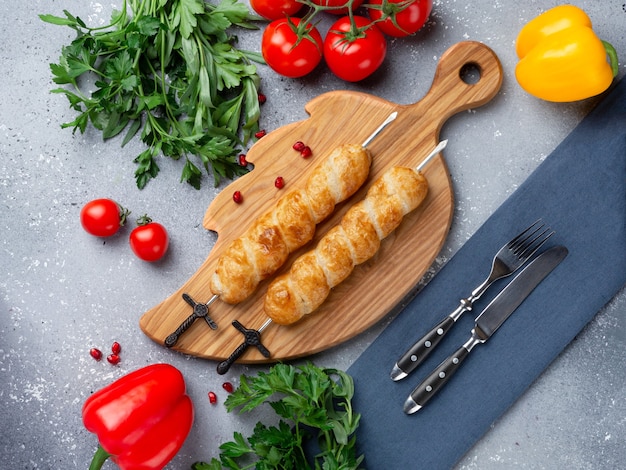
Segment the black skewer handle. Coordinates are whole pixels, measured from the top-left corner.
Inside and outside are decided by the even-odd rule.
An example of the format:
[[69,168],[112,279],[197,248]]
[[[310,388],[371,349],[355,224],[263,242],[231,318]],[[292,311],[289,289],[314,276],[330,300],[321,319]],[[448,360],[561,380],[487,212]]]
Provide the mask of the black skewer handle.
[[227,359],[218,364],[217,369],[218,374],[222,375],[226,373],[237,359],[246,351],[249,346],[255,346],[265,358],[269,358],[271,355],[270,351],[261,343],[261,332],[257,330],[245,328],[241,323],[235,320],[231,324],[244,335],[244,342],[235,349]]
[[198,317],[195,312],[194,312],[185,319],[173,333],[166,337],[164,343],[166,347],[170,348],[174,346],[178,340],[181,335],[191,326]]
[[235,361],[246,351],[249,345],[246,341],[237,347],[226,360],[223,361],[218,364],[217,369],[218,374],[223,375],[227,372]]
[[214,320],[210,317],[209,312],[209,305],[211,301],[205,304],[201,303],[198,303],[194,300],[187,293],[183,293],[182,297],[193,309],[193,311],[197,318],[204,318],[209,327],[214,330],[218,328],[218,327]]

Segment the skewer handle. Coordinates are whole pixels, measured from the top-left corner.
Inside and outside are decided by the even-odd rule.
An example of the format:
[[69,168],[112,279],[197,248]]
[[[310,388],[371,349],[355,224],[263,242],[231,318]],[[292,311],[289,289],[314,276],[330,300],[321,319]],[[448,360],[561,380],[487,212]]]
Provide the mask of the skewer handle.
[[198,303],[189,295],[183,292],[182,297],[193,309],[193,313],[186,318],[178,327],[176,330],[165,339],[164,343],[166,347],[170,348],[174,346],[182,334],[186,332],[197,319],[204,318],[209,327],[215,330],[218,326],[209,315],[209,307],[218,297],[214,295],[206,304]]
[[223,375],[227,372],[235,361],[247,350],[248,346],[246,342],[241,343],[231,354],[227,359],[219,363],[217,367],[217,374]]
[[166,337],[164,343],[166,347],[170,348],[174,346],[180,337],[195,321],[198,317],[196,313],[194,312],[185,319],[173,333]]
[[261,353],[264,357],[269,358],[271,354],[269,350],[261,343],[261,333],[271,322],[266,322],[257,330],[245,328],[241,323],[235,320],[231,324],[244,335],[244,342],[235,349],[227,359],[218,364],[217,369],[218,374],[223,375],[228,371],[234,362],[242,356],[249,346],[255,346]]

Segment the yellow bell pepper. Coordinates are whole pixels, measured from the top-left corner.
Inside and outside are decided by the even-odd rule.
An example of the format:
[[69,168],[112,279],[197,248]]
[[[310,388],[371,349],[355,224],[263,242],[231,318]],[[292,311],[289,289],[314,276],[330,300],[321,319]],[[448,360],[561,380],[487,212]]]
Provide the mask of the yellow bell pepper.
[[585,12],[579,8],[571,5],[562,5],[551,9],[533,19],[522,28],[517,38],[516,49],[519,60],[515,72],[517,80],[521,87],[530,94],[544,100],[556,102],[568,102],[580,100],[595,96],[608,89],[618,72],[618,62],[616,50],[608,43],[599,39],[593,31],[591,21]]

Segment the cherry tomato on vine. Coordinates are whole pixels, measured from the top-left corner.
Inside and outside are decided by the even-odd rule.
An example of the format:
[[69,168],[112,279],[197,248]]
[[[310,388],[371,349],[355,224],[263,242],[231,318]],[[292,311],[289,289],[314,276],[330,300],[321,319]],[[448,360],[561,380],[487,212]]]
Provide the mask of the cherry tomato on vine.
[[[364,0],[352,0],[352,4],[348,6],[349,0],[311,0],[314,4],[329,7],[333,7],[333,9],[323,10],[328,13],[340,15],[347,15],[350,10],[354,11],[360,7]],[[344,8],[340,8],[334,9],[334,7],[341,7],[345,6]]]
[[90,201],[81,208],[80,217],[81,225],[89,234],[100,237],[108,237],[113,235],[118,232],[119,228],[124,225],[126,218],[130,212],[122,207],[113,200],[105,198],[101,198]]
[[309,24],[305,27],[299,27],[301,19],[297,18],[282,18],[271,22],[266,28],[263,34],[261,48],[263,57],[269,66],[276,72],[281,75],[292,78],[301,77],[311,72],[321,61],[323,44],[321,36],[317,28]]
[[250,0],[250,5],[255,12],[261,16],[269,20],[275,20],[293,16],[304,6],[296,0]]
[[153,262],[161,259],[167,251],[169,244],[169,237],[167,231],[161,224],[154,222],[149,218],[145,216],[137,220],[138,226],[130,233],[129,241],[131,248],[137,257],[145,261]]
[[377,70],[384,60],[387,48],[386,40],[384,36],[376,26],[372,24],[368,18],[355,15],[353,19],[357,30],[356,34],[352,31],[351,22],[348,16],[340,18],[330,27],[324,42],[324,58],[331,71],[338,77],[346,81],[353,82],[359,81],[367,77]]
[[[393,37],[404,37],[413,34],[422,28],[428,19],[431,13],[433,5],[433,0],[368,0],[370,5],[378,6],[381,8],[368,8],[368,13],[371,19],[383,33]],[[384,15],[389,15],[385,19],[381,20]]]

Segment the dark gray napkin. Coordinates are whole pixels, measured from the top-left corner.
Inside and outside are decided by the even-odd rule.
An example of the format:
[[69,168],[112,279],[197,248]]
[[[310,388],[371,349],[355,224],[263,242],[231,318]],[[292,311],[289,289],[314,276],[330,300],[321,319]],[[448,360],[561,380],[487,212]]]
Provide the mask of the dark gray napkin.
[[[356,379],[355,409],[363,415],[359,433],[359,451],[366,454],[365,466],[369,469],[447,469],[453,466],[533,382],[594,316],[626,284],[626,80],[622,80],[485,223],[431,281],[408,305],[347,371]],[[508,281],[498,281],[459,322],[428,359],[412,375],[397,383],[388,378],[391,368],[402,353],[432,326],[456,307],[459,298],[468,294],[486,277],[494,253],[513,236],[540,217],[557,232],[549,245],[564,244],[569,250],[569,256],[546,278],[488,342],[475,348],[455,376],[423,409],[410,416],[404,414],[402,408],[405,398],[419,382],[468,338],[476,316]]]

